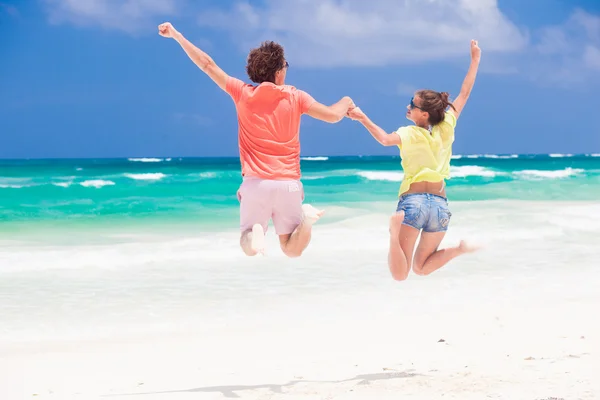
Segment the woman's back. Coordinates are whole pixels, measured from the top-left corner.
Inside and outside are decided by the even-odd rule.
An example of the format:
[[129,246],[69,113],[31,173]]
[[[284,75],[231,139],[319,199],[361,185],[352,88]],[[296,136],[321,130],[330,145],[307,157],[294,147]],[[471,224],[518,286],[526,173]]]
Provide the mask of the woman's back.
[[442,182],[450,177],[450,163],[452,155],[452,145],[454,141],[454,131],[456,124],[456,118],[452,112],[446,112],[443,121],[433,127],[431,132],[418,126],[407,126],[399,128],[395,133],[401,137],[401,142],[398,146],[400,150],[401,162],[404,173],[404,178],[401,185],[399,195],[401,195],[409,190],[412,184],[423,182]]

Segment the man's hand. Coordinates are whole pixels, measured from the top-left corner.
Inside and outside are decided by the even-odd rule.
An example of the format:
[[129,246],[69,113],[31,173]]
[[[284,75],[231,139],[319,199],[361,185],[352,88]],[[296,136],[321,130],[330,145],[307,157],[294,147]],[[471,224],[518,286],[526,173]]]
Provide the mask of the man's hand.
[[209,76],[222,90],[226,91],[227,81],[229,77],[214,61],[209,55],[195,46],[173,27],[171,23],[167,22],[158,25],[158,32],[161,37],[172,38],[180,45],[191,60],[195,63],[197,67]]
[[481,56],[481,50],[478,45],[478,41],[476,40],[471,40],[471,59],[475,61],[479,61]]
[[355,107],[355,103],[353,101],[349,96],[346,96],[342,99],[348,104],[348,108],[349,110]]
[[170,22],[166,22],[161,24],[158,26],[158,31],[159,35],[160,35],[167,38],[172,38],[176,37],[179,33],[172,25]]

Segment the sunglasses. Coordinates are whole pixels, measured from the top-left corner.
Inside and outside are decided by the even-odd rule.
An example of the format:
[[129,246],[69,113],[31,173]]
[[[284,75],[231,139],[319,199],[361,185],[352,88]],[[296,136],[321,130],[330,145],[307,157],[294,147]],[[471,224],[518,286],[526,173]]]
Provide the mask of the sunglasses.
[[410,102],[410,106],[411,110],[415,108],[417,108],[421,110],[424,110],[420,107],[415,105],[414,102],[414,98],[415,97],[411,98]]

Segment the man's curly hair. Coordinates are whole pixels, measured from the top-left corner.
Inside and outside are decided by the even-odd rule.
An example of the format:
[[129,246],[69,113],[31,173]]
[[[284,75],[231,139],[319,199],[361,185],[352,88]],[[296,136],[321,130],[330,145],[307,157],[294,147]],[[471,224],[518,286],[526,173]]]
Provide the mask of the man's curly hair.
[[258,84],[265,82],[275,83],[275,76],[278,71],[285,67],[284,49],[281,45],[272,41],[265,41],[257,48],[252,49],[248,56],[246,70],[249,77],[252,81]]

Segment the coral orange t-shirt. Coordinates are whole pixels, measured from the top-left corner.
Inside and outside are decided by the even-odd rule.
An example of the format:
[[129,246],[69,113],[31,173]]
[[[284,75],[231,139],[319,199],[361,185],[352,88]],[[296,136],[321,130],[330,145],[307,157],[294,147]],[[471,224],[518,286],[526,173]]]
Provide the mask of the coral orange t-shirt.
[[226,84],[226,91],[233,98],[238,116],[238,137],[242,175],[246,177],[252,176],[264,179],[279,180],[299,180],[301,176],[300,167],[300,152],[299,131],[301,117],[315,101],[309,94],[290,85],[276,85],[269,82],[265,82],[257,86],[246,84],[237,78],[229,77]]

